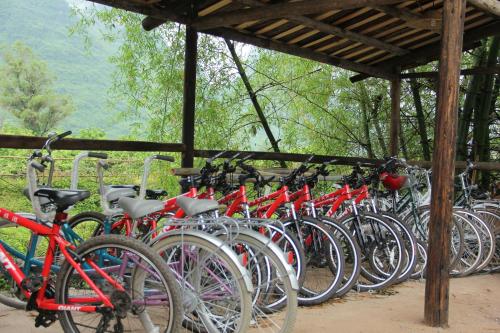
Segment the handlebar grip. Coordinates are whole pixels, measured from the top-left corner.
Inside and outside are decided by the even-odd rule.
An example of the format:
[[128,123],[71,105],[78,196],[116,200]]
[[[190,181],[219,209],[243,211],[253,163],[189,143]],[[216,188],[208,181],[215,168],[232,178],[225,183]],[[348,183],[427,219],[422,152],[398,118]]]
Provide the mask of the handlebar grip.
[[88,157],[92,158],[107,159],[108,157],[109,156],[105,153],[93,152],[88,152]]
[[227,164],[229,163],[238,157],[239,157],[240,153],[236,153],[236,154],[228,158],[223,162]]
[[103,160],[99,160],[98,163],[104,170],[108,170],[110,166],[107,162]]
[[248,160],[254,156],[256,154],[251,153],[253,154],[250,154],[246,156],[237,162],[242,163]]
[[263,183],[266,184],[268,184],[273,181],[276,177],[277,176],[272,175],[274,176],[271,176],[265,180],[264,181]]
[[222,151],[220,152],[215,155],[211,157],[206,160],[206,163],[210,164],[216,159],[220,157],[224,154],[226,153],[226,151]]
[[60,140],[67,136],[68,136],[72,134],[72,131],[66,131],[66,132],[59,134],[56,136],[56,140]]
[[35,161],[33,161],[30,163],[31,167],[32,167],[41,172],[44,172],[45,168],[45,166]]
[[154,159],[163,160],[161,161],[175,162],[175,158],[171,156],[163,155],[154,155]]
[[46,155],[41,157],[41,161],[44,162],[52,163],[54,162],[53,158],[49,155]]

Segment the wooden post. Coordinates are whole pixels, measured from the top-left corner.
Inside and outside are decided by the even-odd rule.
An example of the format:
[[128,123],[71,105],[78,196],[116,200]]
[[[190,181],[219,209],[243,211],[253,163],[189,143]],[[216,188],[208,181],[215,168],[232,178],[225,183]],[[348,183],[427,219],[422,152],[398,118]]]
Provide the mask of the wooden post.
[[391,80],[391,87],[390,91],[391,99],[391,115],[390,138],[390,156],[397,156],[399,148],[398,149],[399,134],[401,126],[400,123],[400,114],[401,92],[401,88],[400,69],[399,67],[395,69],[397,75],[395,79]]
[[432,168],[433,172],[431,207],[429,233],[427,274],[425,296],[425,321],[429,326],[438,327],[446,327],[448,323],[450,229],[453,203],[453,186],[455,163],[455,147],[460,64],[463,39],[465,8],[465,0],[445,0],[443,12],[443,28],[439,69],[439,83],[438,104],[436,118],[435,139]]
[[186,26],[185,53],[184,78],[183,105],[183,115],[182,142],[186,148],[185,152],[182,155],[182,159],[181,163],[182,167],[193,167],[194,151],[195,116],[196,83],[197,55],[197,46],[198,34],[196,30],[190,26]]

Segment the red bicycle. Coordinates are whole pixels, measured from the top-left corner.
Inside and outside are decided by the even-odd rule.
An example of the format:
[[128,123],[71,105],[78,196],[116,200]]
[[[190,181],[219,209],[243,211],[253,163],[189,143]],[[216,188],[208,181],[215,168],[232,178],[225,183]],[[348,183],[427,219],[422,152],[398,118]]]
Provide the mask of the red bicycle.
[[[27,300],[26,310],[34,310],[38,312],[35,322],[36,327],[42,326],[47,327],[58,319],[65,332],[79,332],[83,329],[95,332],[104,332],[113,329],[116,333],[142,328],[146,331],[156,330],[175,332],[180,328],[182,317],[182,301],[175,278],[165,265],[163,259],[150,248],[139,241],[116,235],[97,237],[82,243],[78,248],[63,237],[62,228],[67,222],[67,209],[90,196],[89,191],[46,188],[37,188],[36,170],[43,172],[46,167],[33,159],[41,157],[40,151],[36,151],[29,160],[27,167],[29,184],[29,193],[36,216],[34,220],[0,207],[0,221],[2,228],[15,227],[22,227],[31,231],[32,236],[42,236],[48,240],[48,247],[42,252],[43,262],[40,273],[31,271],[36,245],[30,249],[26,255],[22,255],[4,234],[0,242],[0,271],[5,281],[15,288],[16,292],[14,296],[21,300]],[[44,148],[50,151],[50,144],[63,138],[72,132],[67,132],[60,135],[51,135]],[[45,208],[42,212],[40,203],[42,197]],[[46,207],[51,207],[53,211],[48,211]]]
[[[245,172],[239,176],[239,188],[227,194],[218,201],[229,205],[226,214],[241,213],[245,216],[249,217],[269,219],[275,217],[281,218],[287,234],[291,234],[299,240],[303,253],[296,259],[304,261],[300,265],[305,265],[304,281],[301,288],[299,298],[299,304],[306,305],[319,304],[331,298],[336,292],[342,280],[343,274],[344,259],[342,250],[338,241],[326,225],[311,217],[299,217],[289,197],[290,192],[287,185],[301,170],[296,170],[288,177],[281,178],[281,187],[272,193],[249,201],[247,197],[247,191],[245,183],[248,179],[254,179],[256,187],[262,188],[269,183],[271,179],[266,179],[252,166],[245,164],[245,161],[252,156],[248,156],[236,162],[237,166]],[[223,182],[226,177],[218,179]],[[222,188],[228,188],[224,184]]]

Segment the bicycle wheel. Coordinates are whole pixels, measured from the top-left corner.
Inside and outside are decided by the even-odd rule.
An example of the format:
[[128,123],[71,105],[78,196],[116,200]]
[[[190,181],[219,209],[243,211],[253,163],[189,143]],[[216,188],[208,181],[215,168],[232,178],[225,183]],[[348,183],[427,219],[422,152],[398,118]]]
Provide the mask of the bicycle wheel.
[[455,209],[455,211],[461,214],[470,220],[477,228],[480,234],[483,248],[481,261],[474,271],[478,272],[482,271],[489,263],[495,254],[496,244],[494,233],[491,226],[486,221],[484,217],[488,213],[484,212],[482,216],[478,213],[474,212],[464,209]]
[[[29,270],[28,277],[33,277],[40,274],[43,263],[43,253],[36,251],[33,255],[32,262],[28,265],[25,260],[33,243],[38,243],[38,236],[32,234],[30,230],[23,228],[19,228],[18,225],[5,220],[0,220],[0,237],[2,245],[11,253],[16,253],[13,258],[17,265],[26,273],[29,265]],[[10,274],[6,270],[4,266],[0,264],[0,303],[13,308],[22,310],[26,310],[27,301]],[[25,217],[30,218],[26,214]]]
[[255,231],[243,229],[239,229],[235,235],[231,236],[232,247],[240,257],[245,256],[246,267],[252,277],[254,290],[252,296],[253,311],[251,329],[256,329],[260,332],[278,332],[283,333],[292,331],[296,320],[297,312],[297,299],[298,285],[293,268],[286,262],[284,253],[270,239]]
[[468,216],[460,212],[454,211],[452,216],[463,233],[463,239],[462,244],[463,248],[462,255],[458,257],[456,264],[450,267],[451,271],[450,274],[459,277],[463,277],[472,274],[480,264],[483,258],[483,243],[481,235],[481,232],[476,224],[470,220]]
[[[161,257],[145,244],[137,240],[117,235],[105,235],[95,237],[83,243],[76,249],[76,253],[86,274],[110,300],[113,306],[112,310],[93,312],[58,311],[58,317],[64,332],[94,332],[98,331],[168,332],[179,332],[182,318],[182,300],[180,296],[178,284],[170,271],[165,265]],[[102,306],[96,293],[72,265],[65,260],[58,274],[55,287],[55,299],[60,304],[69,304],[73,310],[79,304]],[[110,282],[100,273],[89,265],[89,261],[94,262],[114,280]],[[115,285],[119,285],[125,290],[119,290]],[[83,301],[88,298],[87,304]]]
[[488,266],[489,271],[494,272],[500,271],[500,227],[495,230],[496,245],[496,249],[495,254],[490,263],[489,268]]
[[427,264],[427,244],[423,241],[419,239],[417,239],[417,262],[415,266],[414,270],[410,276],[410,278],[415,279],[422,279],[425,277]]
[[[453,213],[452,217],[452,221],[450,241],[450,262],[449,266],[451,270],[458,262],[463,255],[465,250],[464,243],[464,230],[459,222],[461,218],[456,218]],[[419,224],[421,230],[423,230],[425,235],[421,240],[427,243],[428,234],[429,230],[430,216],[430,206],[424,206],[419,208],[418,224]]]
[[[345,225],[356,239],[361,250],[361,273],[356,288],[360,291],[373,291],[382,289],[392,285],[399,276],[403,268],[405,251],[403,241],[395,226],[381,216],[364,211],[361,215],[348,214],[338,222]],[[372,267],[377,266],[376,270]],[[379,275],[379,272],[385,273]]]
[[72,217],[68,221],[67,226],[76,234],[74,238],[79,238],[83,241],[95,236],[103,234],[106,218],[104,214],[98,212],[86,211],[78,214]]
[[[400,233],[402,237],[404,244],[406,253],[404,265],[400,275],[396,280],[395,283],[399,283],[407,280],[414,271],[415,267],[417,263],[417,240],[410,227],[409,227],[396,215],[392,213],[382,211],[378,213],[381,215],[394,225]],[[378,272],[382,274],[384,273]]]
[[485,270],[490,264],[496,254],[498,245],[497,244],[496,237],[495,233],[496,225],[500,223],[500,216],[496,210],[489,209],[485,208],[480,208],[478,209],[474,209],[474,213],[479,216],[485,232],[485,236],[491,243],[490,247],[485,253],[485,257],[482,264],[478,265],[477,271]]
[[298,221],[290,220],[283,222],[286,229],[297,233],[300,240],[303,246],[306,260],[306,265],[305,280],[301,287],[298,299],[300,305],[313,305],[320,304],[328,300],[334,296],[342,282],[345,262],[343,251],[339,242],[334,235],[330,228],[320,221],[309,217],[301,217]]
[[345,260],[344,271],[344,276],[341,284],[334,296],[335,297],[341,297],[350,291],[357,282],[360,274],[360,269],[361,251],[356,241],[346,227],[332,218],[324,216],[319,216],[318,219],[332,229],[335,236],[339,241],[343,250]]
[[304,250],[296,234],[291,230],[282,230],[282,226],[280,225],[267,224],[265,228],[270,234],[265,233],[266,236],[273,240],[273,243],[276,244],[285,255],[285,258],[288,264],[291,265],[295,272],[299,287],[302,286],[305,279],[306,263]]
[[184,307],[184,315],[183,326],[190,331],[199,332],[244,332],[248,329],[252,316],[252,296],[253,288],[248,271],[240,264],[239,259],[226,243],[209,234],[197,231],[180,230],[166,233],[157,237],[151,245],[153,250],[160,254],[166,263],[172,270],[181,288]]

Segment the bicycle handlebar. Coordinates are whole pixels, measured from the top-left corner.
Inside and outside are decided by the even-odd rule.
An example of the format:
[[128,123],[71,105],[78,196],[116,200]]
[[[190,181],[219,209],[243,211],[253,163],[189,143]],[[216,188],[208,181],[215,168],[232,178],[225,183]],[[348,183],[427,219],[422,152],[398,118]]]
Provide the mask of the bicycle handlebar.
[[34,168],[40,172],[44,172],[46,167],[43,165],[35,161],[31,161],[30,165]]
[[108,155],[106,153],[94,152],[88,152],[87,156],[91,158],[106,159],[108,158]]
[[207,159],[206,162],[208,164],[212,164],[214,160],[220,157],[226,153],[226,151],[222,151],[213,156]]
[[154,155],[153,154],[152,159],[154,159],[170,162],[175,162],[175,158],[171,156],[163,155]]

